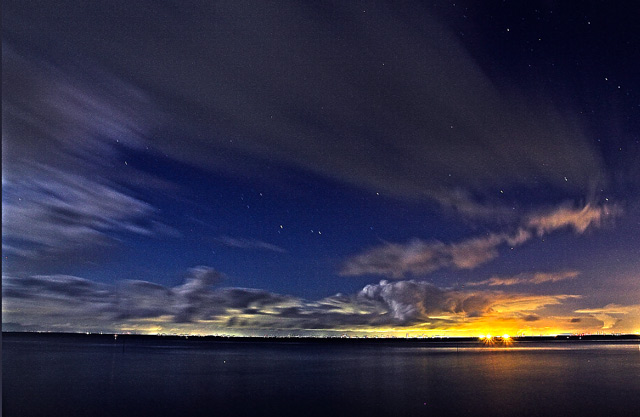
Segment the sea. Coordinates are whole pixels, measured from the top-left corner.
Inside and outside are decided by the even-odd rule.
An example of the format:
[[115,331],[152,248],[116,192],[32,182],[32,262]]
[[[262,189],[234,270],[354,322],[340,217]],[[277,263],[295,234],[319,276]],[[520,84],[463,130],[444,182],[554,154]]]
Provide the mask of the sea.
[[302,416],[508,416],[619,417],[640,416],[640,348],[638,340],[579,341],[573,340],[518,341],[491,344],[478,341],[415,341],[411,342],[293,339],[250,339],[179,337],[139,337],[104,335],[60,335],[4,332],[2,340],[2,415],[7,417],[52,416]]

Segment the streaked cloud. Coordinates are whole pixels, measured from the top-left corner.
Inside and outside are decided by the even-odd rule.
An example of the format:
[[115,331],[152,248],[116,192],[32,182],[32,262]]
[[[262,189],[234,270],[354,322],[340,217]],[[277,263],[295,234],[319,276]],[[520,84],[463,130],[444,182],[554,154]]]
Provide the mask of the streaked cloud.
[[575,278],[579,275],[579,271],[565,271],[561,272],[537,272],[523,273],[508,277],[495,276],[485,280],[474,282],[468,282],[466,286],[481,286],[485,285],[490,286],[505,286],[529,284],[540,284],[550,282],[555,282]]
[[13,179],[3,187],[3,249],[15,255],[25,257],[38,262],[64,254],[80,253],[90,247],[108,244],[119,233],[143,235],[163,234],[171,232],[170,228],[160,223],[154,214],[153,207],[140,199],[133,197],[128,189],[103,178],[89,179],[83,175],[67,172],[44,166],[34,166],[22,177]]
[[379,247],[371,249],[348,259],[343,265],[339,273],[344,276],[381,275],[400,280],[408,275],[423,275],[442,268],[471,269],[491,260],[498,256],[498,246],[508,241],[518,242],[518,238],[492,234],[485,237],[475,238],[452,244],[446,244],[440,241],[426,242],[419,239],[415,239],[406,244],[386,243]]
[[147,144],[147,136],[163,116],[162,112],[143,91],[99,68],[88,68],[81,71],[70,62],[65,65],[57,65],[30,54],[19,54],[12,45],[3,41],[3,79],[7,88],[3,92],[3,176],[17,177],[29,168],[26,162],[35,163],[69,171],[98,172],[95,168],[106,168],[112,165],[121,147],[143,150]]
[[575,310],[576,313],[593,314],[597,314],[601,313],[608,314],[623,314],[640,309],[640,305],[627,305],[609,304],[604,307],[600,308],[591,308]]
[[587,204],[581,208],[577,208],[565,205],[555,209],[545,214],[536,215],[531,217],[527,223],[527,226],[532,229],[540,236],[563,228],[572,227],[576,233],[583,233],[591,226],[595,227],[600,226],[603,220],[608,217],[619,215],[621,210],[616,206],[594,206]]
[[[550,212],[531,216],[514,234],[490,234],[453,243],[445,243],[438,241],[427,242],[419,239],[414,239],[405,244],[387,243],[348,258],[341,267],[340,274],[345,276],[380,275],[394,279],[402,279],[409,275],[424,275],[443,268],[460,269],[473,269],[496,258],[500,247],[504,245],[515,247],[523,244],[536,235],[541,236],[568,227],[573,228],[576,233],[583,233],[591,226],[599,226],[605,219],[619,214],[620,210],[614,206],[592,206],[588,204],[581,208],[574,208],[564,205]],[[538,275],[530,277],[532,283],[540,283],[557,277]],[[491,285],[510,285],[496,277]],[[520,280],[527,279],[520,276]]]
[[214,240],[225,246],[242,249],[255,249],[264,250],[282,253],[288,252],[285,249],[273,244],[254,239],[238,238],[231,237],[227,236],[220,236]]
[[[40,263],[58,259],[75,262],[93,255],[106,244],[115,242],[120,234],[176,236],[180,233],[162,222],[153,206],[144,200],[135,189],[154,190],[172,185],[129,165],[122,155],[122,149],[147,150],[146,141],[153,124],[162,114],[140,90],[100,70],[90,70],[83,74],[69,75],[71,64],[66,70],[30,55],[21,56],[10,46],[3,43],[3,78],[6,88],[3,94],[3,203],[3,249],[25,262]],[[101,83],[93,82],[92,77],[99,78]]]
[[[337,2],[329,3],[332,19],[315,5],[289,1],[276,7],[232,1],[216,2],[215,11],[205,4],[175,14],[142,0],[127,10],[130,18],[139,23],[130,28],[120,25],[121,16],[110,7],[96,6],[100,25],[68,4],[42,5],[26,14],[9,3],[3,12],[7,15],[3,43],[3,77],[8,80],[2,101],[10,127],[6,138],[11,155],[41,153],[51,136],[77,150],[107,148],[110,141],[86,140],[96,132],[108,139],[118,137],[130,147],[152,146],[171,158],[210,170],[254,175],[265,161],[403,199],[435,201],[466,216],[487,218],[498,213],[510,215],[492,194],[499,187],[529,187],[531,177],[552,188],[585,194],[603,179],[603,162],[580,124],[542,98],[535,100],[505,81],[492,79],[454,32],[439,22],[430,8],[413,2],[405,5],[381,4],[364,14],[359,6]],[[60,59],[55,63],[27,58],[35,52],[17,40],[27,37],[34,44],[47,44]],[[78,25],[61,27],[52,18],[63,13]],[[157,38],[157,21],[163,21],[163,38]],[[104,30],[116,26],[120,29],[104,37]],[[78,68],[70,64],[80,58],[86,66]],[[97,89],[91,78],[101,79]],[[147,48],[152,39],[157,48]],[[37,25],[25,18],[37,18]],[[169,132],[150,136],[149,132]],[[113,59],[105,64],[104,55]]]

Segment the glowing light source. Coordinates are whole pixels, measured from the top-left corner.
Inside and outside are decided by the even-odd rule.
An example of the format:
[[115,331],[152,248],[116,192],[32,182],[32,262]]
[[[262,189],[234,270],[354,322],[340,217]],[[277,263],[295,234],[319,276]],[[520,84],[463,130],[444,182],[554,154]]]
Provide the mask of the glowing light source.
[[493,345],[498,342],[500,342],[506,345],[507,345],[511,344],[513,339],[510,335],[505,333],[501,337],[500,335],[496,336],[492,336],[491,334],[481,335],[479,336],[479,340],[483,341],[485,344],[489,345]]

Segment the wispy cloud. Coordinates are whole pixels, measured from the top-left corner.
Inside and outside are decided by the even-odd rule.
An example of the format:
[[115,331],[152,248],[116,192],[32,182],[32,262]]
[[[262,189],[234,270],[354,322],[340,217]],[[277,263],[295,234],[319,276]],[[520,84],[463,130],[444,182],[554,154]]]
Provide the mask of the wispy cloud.
[[347,260],[340,270],[340,274],[346,276],[371,275],[382,275],[397,279],[405,278],[407,274],[420,275],[427,274],[441,268],[471,269],[498,256],[497,247],[505,241],[505,236],[495,235],[489,235],[452,244],[447,244],[440,242],[426,242],[419,239],[415,239],[406,244],[387,243],[380,247],[374,248]]
[[285,249],[273,244],[254,239],[238,238],[231,237],[227,236],[220,236],[214,240],[218,242],[223,245],[234,248],[247,249],[255,249],[264,250],[282,253],[288,252]]
[[167,227],[160,224],[155,217],[152,206],[130,195],[127,189],[104,179],[90,179],[78,174],[73,174],[45,166],[32,167],[28,174],[5,185],[3,197],[3,249],[19,256],[26,256],[33,260],[84,250],[89,247],[108,243],[116,233],[127,233],[143,235],[152,235],[160,231],[167,232]]
[[512,220],[516,217],[516,213],[513,209],[513,207],[509,207],[489,199],[481,202],[474,198],[469,191],[457,187],[455,188],[447,189],[440,192],[433,192],[431,196],[446,212],[454,212],[464,217],[472,219],[492,220],[502,222]]
[[470,282],[465,285],[469,286],[480,286],[484,285],[493,286],[505,286],[529,284],[540,284],[550,282],[555,282],[575,278],[579,275],[579,271],[565,271],[561,272],[540,272],[522,273],[514,276],[506,277],[495,276],[488,279],[476,282]]
[[[154,7],[154,14],[148,13],[149,3],[142,1],[129,9],[129,17],[137,22],[134,33],[125,28],[104,38],[101,29],[120,24],[121,16],[109,7],[96,6],[102,25],[92,24],[90,16],[64,4],[42,5],[27,12],[10,4],[2,11],[7,15],[3,43],[3,76],[9,79],[3,98],[9,121],[19,118],[32,128],[64,137],[77,148],[99,145],[96,141],[83,142],[88,126],[110,138],[121,136],[129,145],[148,144],[144,132],[169,120],[151,113],[171,114],[172,129],[191,132],[179,140],[161,135],[153,138],[153,145],[177,160],[209,169],[251,173],[260,161],[301,169],[327,178],[401,198],[430,199],[466,215],[486,217],[500,205],[489,199],[496,187],[530,187],[529,177],[554,188],[584,193],[604,176],[601,158],[579,124],[562,116],[561,111],[508,85],[496,85],[455,33],[437,21],[432,9],[420,4],[382,3],[365,14],[354,4],[339,2],[327,5],[336,20],[351,22],[346,28],[317,10],[315,5],[284,1],[277,7],[227,2],[217,4],[215,12],[204,4],[176,14]],[[49,64],[20,61],[34,51],[13,40],[27,37],[35,44],[49,44],[53,56],[84,59],[85,67],[60,70]],[[100,94],[88,94],[82,81],[90,62],[104,62],[105,54],[113,58],[108,68],[93,68],[93,76],[100,79]],[[159,17],[168,36],[159,41],[165,57],[161,61],[142,39],[154,38]],[[11,148],[26,149],[24,132],[12,129]],[[51,20],[62,14],[79,23],[77,27],[59,26]],[[31,148],[35,154],[48,146],[41,141]],[[26,76],[45,73],[30,83]],[[146,85],[149,91],[136,90],[133,85]],[[466,198],[477,193],[484,199]],[[159,103],[168,111],[158,111]]]
[[405,278],[408,274],[417,275],[423,275],[442,268],[467,269],[472,269],[497,257],[499,246],[506,243],[513,245],[518,245],[529,239],[529,234],[522,230],[513,235],[499,234],[490,234],[486,236],[474,238],[455,243],[446,244],[440,241],[426,242],[416,238],[407,244],[386,243],[382,246],[368,250],[361,254],[349,258],[342,266],[340,274],[346,276],[356,276],[369,274],[386,276],[395,279]]
[[[176,236],[178,232],[160,221],[154,208],[133,189],[167,187],[167,182],[128,166],[122,155],[122,149],[145,150],[146,136],[161,113],[140,90],[100,70],[73,77],[59,67],[28,54],[22,56],[3,42],[3,61],[6,71],[2,76],[10,79],[2,98],[3,104],[3,249],[20,258],[35,262],[64,258],[68,261],[76,260],[118,238],[118,234],[126,233],[149,236],[159,234]],[[92,82],[91,75],[100,78],[100,83]]]
[[[462,269],[471,269],[497,258],[500,246],[507,245],[513,247],[522,245],[536,235],[544,235],[566,227],[572,227],[576,233],[583,233],[591,226],[599,226],[605,218],[620,214],[620,210],[613,206],[594,207],[586,204],[583,208],[572,208],[564,205],[549,213],[533,215],[514,233],[490,234],[453,243],[445,243],[438,241],[427,242],[419,239],[414,239],[405,244],[387,243],[348,258],[341,267],[340,274],[345,276],[380,275],[394,279],[402,279],[409,275],[424,275],[443,268]],[[495,277],[493,285],[509,285]],[[550,277],[541,275],[530,278],[539,281]]]
[[[10,80],[2,96],[4,121],[3,134],[3,164],[7,164],[3,173],[11,178],[20,174],[26,169],[23,162],[28,161],[70,171],[94,172],[96,167],[106,168],[114,164],[113,158],[118,156],[119,148],[126,147],[142,150],[147,144],[147,136],[164,114],[151,100],[149,96],[129,83],[118,78],[99,68],[92,68],[78,72],[70,62],[66,67],[55,65],[42,58],[29,54],[21,55],[3,40],[3,62],[5,66],[4,76]],[[94,82],[94,78],[100,78],[100,83]]]
[[540,236],[562,228],[571,227],[578,233],[583,233],[591,226],[599,226],[605,218],[613,216],[620,215],[621,209],[616,206],[594,206],[587,204],[581,208],[577,208],[566,205],[555,209],[547,213],[532,216],[527,223],[527,226],[535,231]]
[[576,313],[593,314],[597,314],[601,313],[608,314],[623,314],[640,309],[640,305],[627,305],[609,304],[604,307],[600,308],[591,308],[575,310]]

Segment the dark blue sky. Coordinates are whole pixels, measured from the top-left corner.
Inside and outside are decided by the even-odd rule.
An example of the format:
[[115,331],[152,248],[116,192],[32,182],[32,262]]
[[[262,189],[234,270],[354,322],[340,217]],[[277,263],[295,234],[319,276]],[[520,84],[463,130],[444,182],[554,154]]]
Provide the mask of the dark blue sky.
[[3,326],[10,329],[262,334],[266,332],[389,332],[427,334],[535,333],[640,331],[639,242],[640,130],[638,6],[633,4],[538,2],[358,2],[286,2],[268,6],[259,2],[7,2],[3,6]]

